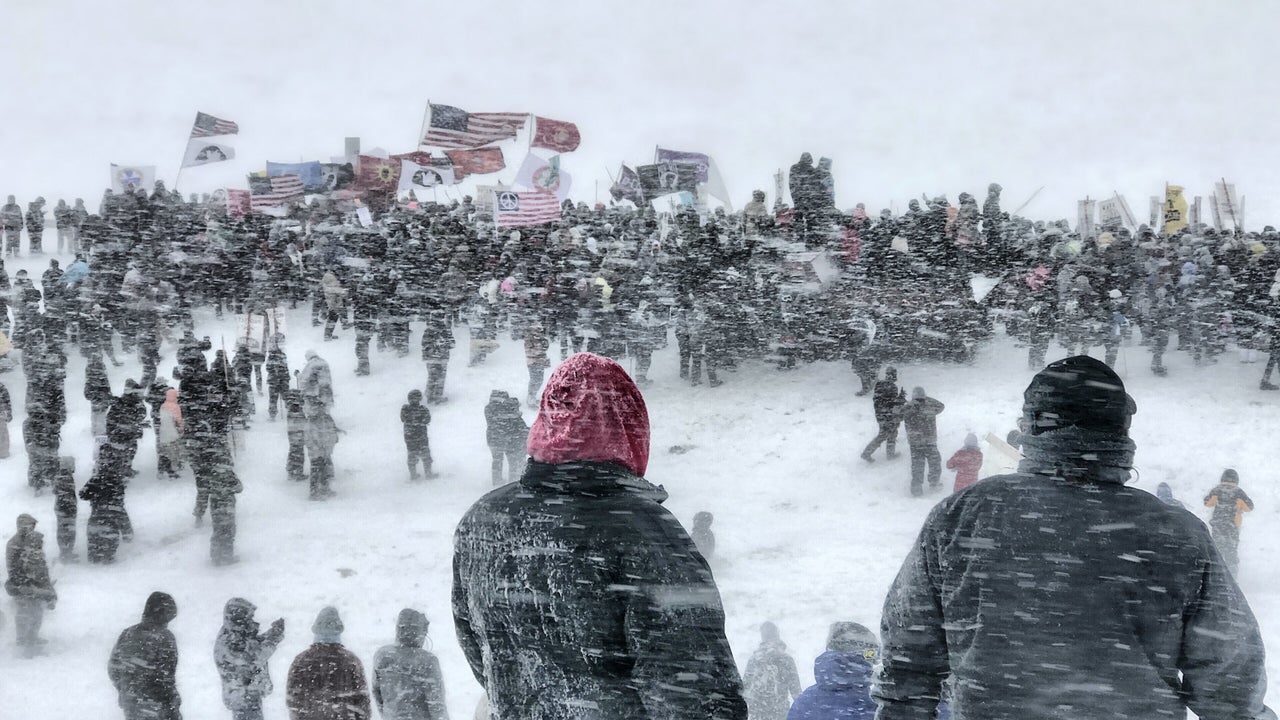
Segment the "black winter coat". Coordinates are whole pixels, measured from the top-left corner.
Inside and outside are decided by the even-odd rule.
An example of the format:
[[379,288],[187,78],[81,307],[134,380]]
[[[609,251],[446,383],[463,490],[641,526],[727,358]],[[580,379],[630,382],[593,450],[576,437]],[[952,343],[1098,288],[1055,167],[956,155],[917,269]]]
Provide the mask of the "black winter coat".
[[492,448],[522,450],[527,442],[529,429],[521,414],[519,400],[502,392],[494,392],[485,408],[486,428],[486,442]]
[[909,443],[915,445],[937,445],[937,437],[936,416],[945,409],[945,405],[936,399],[926,397],[919,399],[913,399],[901,407],[901,414]]
[[404,438],[407,444],[414,445],[425,444],[428,440],[428,427],[431,420],[430,410],[424,405],[420,404],[406,403],[402,408],[400,416],[403,426]]
[[106,425],[108,441],[113,444],[120,445],[137,442],[143,434],[143,429],[146,425],[146,410],[140,397],[135,393],[125,393],[112,404],[106,416]]
[[1073,481],[1046,475],[1015,474],[988,478],[935,506],[888,594],[883,611],[883,672],[874,694],[882,706],[877,719],[933,718],[944,679],[951,674],[955,716],[1003,719],[1184,717],[1188,707],[1204,718],[1259,718],[1266,684],[1262,639],[1249,605],[1224,564],[1204,524],[1187,511],[1167,505],[1149,493],[1113,482]]
[[724,614],[712,572],[677,519],[660,505],[667,493],[615,464],[586,462],[551,465],[532,461],[521,480],[493,491],[478,501],[462,519],[455,535],[453,610],[458,637],[475,677],[485,688],[494,720],[634,719],[643,718],[745,720],[747,712],[736,667],[724,633]]
[[897,411],[904,404],[905,400],[900,390],[894,381],[887,380],[878,380],[873,387],[873,406],[876,419],[879,423],[890,422],[898,418]]
[[181,700],[176,687],[176,670],[178,655],[175,637],[167,626],[173,615],[158,614],[149,602],[142,622],[122,631],[111,653],[108,665],[108,676],[119,694],[119,703],[129,717],[145,717],[160,720],[181,720],[179,708]]

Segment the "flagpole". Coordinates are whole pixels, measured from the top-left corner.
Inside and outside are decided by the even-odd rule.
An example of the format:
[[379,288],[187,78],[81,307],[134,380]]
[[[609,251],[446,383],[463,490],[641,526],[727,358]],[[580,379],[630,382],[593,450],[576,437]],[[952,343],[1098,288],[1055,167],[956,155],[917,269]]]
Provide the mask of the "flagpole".
[[424,111],[424,116],[419,135],[416,141],[416,146],[420,148],[422,147],[422,141],[425,137],[428,128],[431,109],[431,104],[429,98],[427,107]]

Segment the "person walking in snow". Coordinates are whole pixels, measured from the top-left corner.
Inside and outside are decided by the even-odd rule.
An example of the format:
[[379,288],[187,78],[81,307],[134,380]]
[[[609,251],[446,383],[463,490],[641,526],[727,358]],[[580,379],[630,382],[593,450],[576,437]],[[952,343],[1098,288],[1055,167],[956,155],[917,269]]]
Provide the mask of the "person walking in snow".
[[1223,472],[1219,485],[1209,492],[1204,501],[1205,506],[1214,509],[1209,523],[1215,544],[1233,575],[1237,572],[1239,563],[1238,554],[1239,532],[1244,513],[1254,510],[1254,502],[1239,486],[1238,472],[1233,469],[1228,469]]
[[873,408],[878,427],[878,433],[866,447],[861,454],[862,459],[868,462],[874,461],[872,456],[882,443],[886,445],[886,458],[891,459],[897,457],[896,446],[898,428],[902,421],[899,410],[906,401],[905,392],[897,386],[897,372],[895,367],[887,366],[884,371],[884,378],[876,382],[873,391]]
[[496,486],[502,484],[504,460],[507,468],[507,482],[514,482],[519,478],[524,466],[524,453],[529,430],[521,414],[519,401],[504,391],[493,390],[488,403],[485,408],[486,430],[486,440],[492,455],[491,475],[492,483]]
[[801,693],[801,686],[795,661],[788,652],[777,627],[773,622],[767,621],[761,624],[761,644],[749,659],[743,675],[744,696],[747,703],[749,720],[785,720],[792,703]]
[[307,453],[310,465],[310,500],[326,500],[336,495],[330,486],[334,476],[332,455],[338,440],[339,431],[331,416],[323,405],[316,405],[313,413],[308,416],[305,437]]
[[268,395],[268,407],[269,419],[273,422],[277,417],[279,408],[286,405],[285,394],[290,390],[291,377],[289,371],[287,356],[281,348],[275,347],[268,352],[265,363],[267,377]]
[[396,627],[396,643],[380,648],[374,656],[372,674],[372,696],[382,718],[386,720],[448,720],[440,662],[432,652],[423,648],[428,633],[429,623],[424,613],[406,607],[399,614]]
[[213,656],[221,681],[223,704],[232,712],[233,720],[263,720],[263,699],[273,691],[268,662],[283,638],[285,624],[282,618],[274,621],[266,632],[259,633],[260,626],[254,617],[256,606],[248,600],[236,597],[229,600],[224,607],[223,624],[215,641]]
[[6,560],[7,579],[4,586],[7,593],[13,598],[16,639],[21,652],[28,658],[38,653],[39,646],[45,642],[39,636],[45,609],[53,609],[56,603],[57,595],[51,581],[43,547],[43,535],[35,530],[37,522],[33,516],[24,513],[17,517],[17,533],[7,541]]
[[52,482],[54,501],[54,508],[57,525],[56,532],[56,540],[60,551],[59,558],[64,562],[73,562],[78,559],[74,550],[77,534],[78,499],[74,475],[76,459],[72,456],[60,456],[58,470]]
[[1263,702],[1266,689],[1264,649],[1257,622],[1203,523],[1144,491],[1128,487],[1136,448],[1128,433],[1136,405],[1121,380],[1103,361],[1076,355],[1051,364],[1034,377],[1024,393],[1023,459],[1017,473],[992,477],[939,503],[930,513],[886,597],[882,618],[882,668],[872,695],[880,703],[879,720],[933,717],[946,681],[952,689],[951,707],[956,717],[1042,718],[1051,716],[1136,718],[1183,717],[1188,709],[1205,718],[1274,718]]
[[914,387],[911,400],[901,407],[899,411],[906,432],[911,458],[911,495],[918,497],[924,494],[923,483],[927,466],[927,475],[930,489],[940,488],[941,460],[937,445],[936,416],[945,409],[945,404],[927,395],[923,387]]
[[295,658],[288,672],[286,698],[291,720],[369,720],[371,713],[369,691],[361,662],[355,654],[342,645],[341,638],[344,627],[337,609],[325,606],[319,613],[312,627],[315,642]]
[[299,388],[303,396],[305,413],[309,417],[320,408],[330,411],[334,403],[334,397],[331,372],[328,363],[313,350],[308,350],[305,354],[306,362],[298,377]]
[[519,482],[501,486],[476,502],[459,523],[455,534],[453,612],[458,638],[474,676],[486,690],[492,718],[572,718],[593,707],[600,719],[645,717],[745,719],[747,715],[736,666],[724,633],[724,612],[711,570],[679,523],[661,504],[667,493],[645,480],[650,441],[648,413],[639,389],[618,362],[582,352],[565,360],[550,376],[527,445],[532,460]]
[[432,460],[429,443],[428,428],[431,418],[430,410],[422,403],[423,393],[415,388],[408,393],[406,404],[402,406],[400,417],[403,427],[403,435],[407,452],[407,461],[411,482],[420,478],[417,468],[420,461],[424,470],[421,477],[429,478],[433,477]]
[[804,690],[795,700],[786,716],[788,720],[825,720],[836,718],[843,720],[871,720],[876,717],[876,705],[870,694],[875,664],[879,655],[879,642],[874,633],[862,625],[852,622],[836,622],[831,625],[825,651],[814,662],[815,685]]
[[307,419],[304,410],[304,403],[300,390],[286,390],[285,397],[288,446],[287,466],[287,475],[290,481],[301,482],[305,477]]
[[953,492],[959,492],[976,483],[983,463],[983,454],[978,445],[978,439],[974,433],[968,433],[965,438],[963,447],[955,452],[948,460],[946,464],[947,469],[956,471]]
[[178,655],[176,640],[168,625],[177,615],[176,601],[168,593],[153,592],[146,601],[140,623],[130,627],[122,632],[111,652],[108,664],[108,676],[118,694],[118,703],[124,712],[125,720],[181,720],[181,699],[176,686],[176,674]]
[[691,534],[694,543],[705,559],[709,561],[713,559],[716,547],[716,539],[711,527],[714,521],[713,513],[706,511],[700,511],[693,517],[693,528]]

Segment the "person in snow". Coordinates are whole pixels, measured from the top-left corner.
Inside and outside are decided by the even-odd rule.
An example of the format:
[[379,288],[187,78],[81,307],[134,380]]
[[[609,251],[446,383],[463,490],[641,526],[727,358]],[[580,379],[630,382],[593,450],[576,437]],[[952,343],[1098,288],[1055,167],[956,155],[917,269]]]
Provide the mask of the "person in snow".
[[504,458],[507,469],[507,482],[516,482],[523,471],[525,446],[529,435],[529,429],[521,414],[519,400],[500,390],[493,390],[488,403],[485,408],[486,430],[486,440],[492,455],[491,475],[492,483],[496,486],[503,483],[503,474]]
[[432,458],[429,444],[428,427],[431,420],[430,410],[423,404],[423,393],[416,389],[408,393],[407,402],[401,409],[400,416],[403,427],[403,435],[407,451],[407,461],[411,482],[420,478],[417,468],[420,461],[424,470],[421,477],[430,478],[434,476],[432,469]]
[[17,533],[6,544],[6,562],[7,578],[4,589],[13,599],[17,646],[26,657],[33,657],[44,642],[39,636],[44,610],[55,608],[57,597],[49,572],[43,548],[43,535],[35,530],[37,522],[33,516],[24,513],[18,516],[16,523]]
[[8,195],[7,201],[0,209],[0,232],[3,236],[4,251],[6,256],[18,257],[20,253],[21,234],[24,224],[23,212],[17,203],[14,195]]
[[1234,575],[1238,569],[1238,548],[1240,528],[1244,513],[1254,510],[1253,500],[1239,487],[1238,473],[1233,469],[1227,469],[1223,473],[1219,484],[1208,493],[1204,501],[1205,506],[1214,509],[1209,523],[1214,541],[1225,562]]
[[287,458],[287,474],[290,481],[300,482],[305,479],[306,445],[306,429],[308,424],[304,409],[304,401],[299,390],[289,389],[285,395],[287,431],[289,448]]
[[475,678],[486,689],[492,720],[550,720],[564,718],[708,718],[745,720],[746,710],[737,670],[724,631],[724,613],[711,569],[677,519],[661,505],[668,494],[644,479],[650,447],[649,418],[640,390],[617,362],[588,352],[567,358],[550,376],[527,445],[531,460],[519,482],[499,487],[475,503],[457,526],[454,543],[452,606],[458,638]]
[[1169,507],[1149,493],[1128,487],[1136,447],[1127,434],[1136,406],[1119,377],[1100,360],[1075,355],[1049,365],[1032,379],[1024,394],[1024,456],[1017,473],[992,477],[941,502],[932,510],[886,597],[882,619],[882,670],[872,694],[881,705],[878,719],[932,718],[948,676],[955,717],[1019,718],[1100,717],[1126,718],[1183,717],[1189,708],[1202,718],[1274,718],[1263,702],[1266,690],[1265,656],[1257,622],[1203,523],[1188,512]]
[[929,397],[923,387],[914,387],[911,400],[898,409],[906,432],[911,458],[911,495],[918,497],[922,495],[926,466],[928,466],[928,482],[931,489],[940,488],[941,458],[937,446],[937,433],[936,416],[945,410],[945,405],[936,399]]
[[1156,496],[1167,505],[1185,509],[1185,504],[1175,498],[1171,486],[1166,482],[1160,482],[1157,487]]
[[542,386],[546,371],[550,364],[548,353],[550,346],[550,342],[545,328],[541,322],[534,319],[525,330],[524,345],[526,361],[529,377],[528,390],[526,400],[527,405],[532,409],[536,409],[538,404],[538,392]]
[[[87,559],[92,563],[108,564],[113,562],[121,539],[132,539],[131,522],[124,505],[126,478],[117,463],[103,462],[101,456],[91,478],[80,491],[79,498],[90,503],[90,514],[87,525]],[[108,446],[103,446],[103,453],[108,452]]]
[[183,424],[181,408],[178,401],[179,391],[173,388],[165,390],[165,399],[158,410],[157,444],[158,450],[158,473],[173,479],[180,477],[179,471],[183,468],[182,453],[182,440]]
[[306,362],[298,377],[298,383],[304,399],[304,408],[308,418],[319,408],[329,409],[333,408],[334,398],[332,380],[329,365],[313,350],[308,350],[305,354]]
[[747,703],[749,720],[785,720],[792,703],[801,694],[801,686],[795,661],[788,652],[777,627],[773,622],[767,621],[761,624],[761,644],[748,661],[743,677],[744,696]]
[[257,607],[248,600],[236,597],[225,604],[223,624],[215,641],[213,654],[221,681],[223,704],[232,712],[233,720],[263,720],[263,699],[273,691],[268,662],[284,636],[284,622],[282,618],[274,621],[266,632],[259,634],[260,627],[254,616]]
[[814,665],[815,685],[808,688],[797,697],[786,716],[788,720],[872,720],[876,715],[876,705],[870,693],[874,668],[879,652],[879,642],[874,633],[856,622],[835,622],[830,629],[825,652],[816,658]]
[[181,699],[176,686],[176,671],[178,660],[177,640],[167,626],[177,615],[177,606],[172,596],[163,592],[153,592],[146,601],[140,623],[130,627],[122,632],[111,652],[108,664],[108,677],[117,691],[119,705],[124,712],[125,720],[181,720]]
[[372,696],[381,716],[387,720],[449,720],[444,697],[444,686],[439,661],[433,653],[423,648],[428,633],[429,623],[425,615],[417,610],[406,608],[400,611],[396,627],[396,644],[381,647],[374,656],[372,675]]
[[123,394],[112,403],[106,417],[106,430],[107,442],[99,456],[99,464],[109,464],[124,477],[131,477],[137,473],[132,467],[137,448],[147,423],[147,414],[143,399],[141,386],[132,379],[127,379]]
[[716,541],[714,533],[711,528],[714,521],[713,513],[706,511],[700,511],[694,515],[691,536],[696,546],[705,559],[711,560],[715,554]]
[[344,627],[337,609],[325,606],[319,613],[312,627],[315,642],[295,658],[288,672],[286,698],[291,720],[368,720],[371,716],[370,697],[362,665],[358,657],[341,644],[341,637]]
[[312,413],[308,416],[305,434],[305,442],[310,464],[310,500],[327,500],[336,494],[330,487],[334,474],[332,454],[339,439],[339,431],[334,420],[323,405],[316,405]]
[[[0,459],[8,458],[10,454],[10,441],[9,424],[13,419],[12,404],[8,388],[0,382]],[[0,317],[4,311],[0,306]],[[1,316],[0,321],[4,320]]]
[[873,462],[872,454],[884,443],[886,447],[886,457],[891,460],[897,456],[896,447],[898,428],[902,420],[899,410],[906,401],[905,392],[897,386],[897,372],[895,367],[887,366],[884,371],[884,378],[875,383],[872,396],[874,413],[879,429],[878,434],[866,447],[861,454],[862,459],[868,462]]
[[978,445],[978,439],[974,433],[968,433],[965,438],[963,447],[952,455],[946,463],[946,468],[957,472],[952,492],[959,492],[976,483],[983,463],[983,454]]
[[268,406],[269,418],[272,422],[276,419],[280,406],[286,405],[285,396],[290,389],[290,376],[287,357],[282,349],[275,347],[268,352],[265,363],[266,367],[268,394]]
[[57,473],[52,482],[54,498],[54,508],[57,525],[56,538],[60,552],[58,557],[64,562],[73,562],[78,559],[74,550],[77,533],[76,527],[78,512],[77,490],[74,475],[76,459],[72,456],[60,456]]

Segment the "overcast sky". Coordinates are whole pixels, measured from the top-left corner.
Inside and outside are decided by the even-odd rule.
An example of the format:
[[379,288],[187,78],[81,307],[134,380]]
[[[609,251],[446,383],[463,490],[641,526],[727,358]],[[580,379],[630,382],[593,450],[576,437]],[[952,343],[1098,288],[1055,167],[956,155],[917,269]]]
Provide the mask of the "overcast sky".
[[[8,71],[0,96],[0,192],[31,198],[83,195],[95,208],[112,162],[157,164],[161,178],[172,183],[197,109],[240,123],[236,161],[184,171],[181,189],[192,192],[245,184],[242,176],[267,161],[329,160],[350,134],[395,153],[413,149],[428,99],[476,111],[527,111],[580,124],[583,146],[563,159],[578,199],[593,200],[598,177],[603,192],[619,162],[648,163],[655,145],[712,153],[740,205],[755,187],[772,191],[772,172],[806,151],[833,158],[839,205],[902,206],[921,194],[983,194],[990,180],[1004,184],[1008,208],[1047,186],[1026,213],[1039,217],[1073,217],[1075,199],[1122,191],[1139,217],[1166,180],[1203,195],[1224,175],[1246,195],[1249,227],[1280,220],[1280,176],[1268,166],[1277,141],[1280,99],[1272,73],[1280,57],[1274,34],[1280,6],[1273,2],[1027,2],[665,2],[329,2],[325,0],[44,2],[8,0],[0,61]],[[508,179],[522,158],[524,147],[507,147]]]

